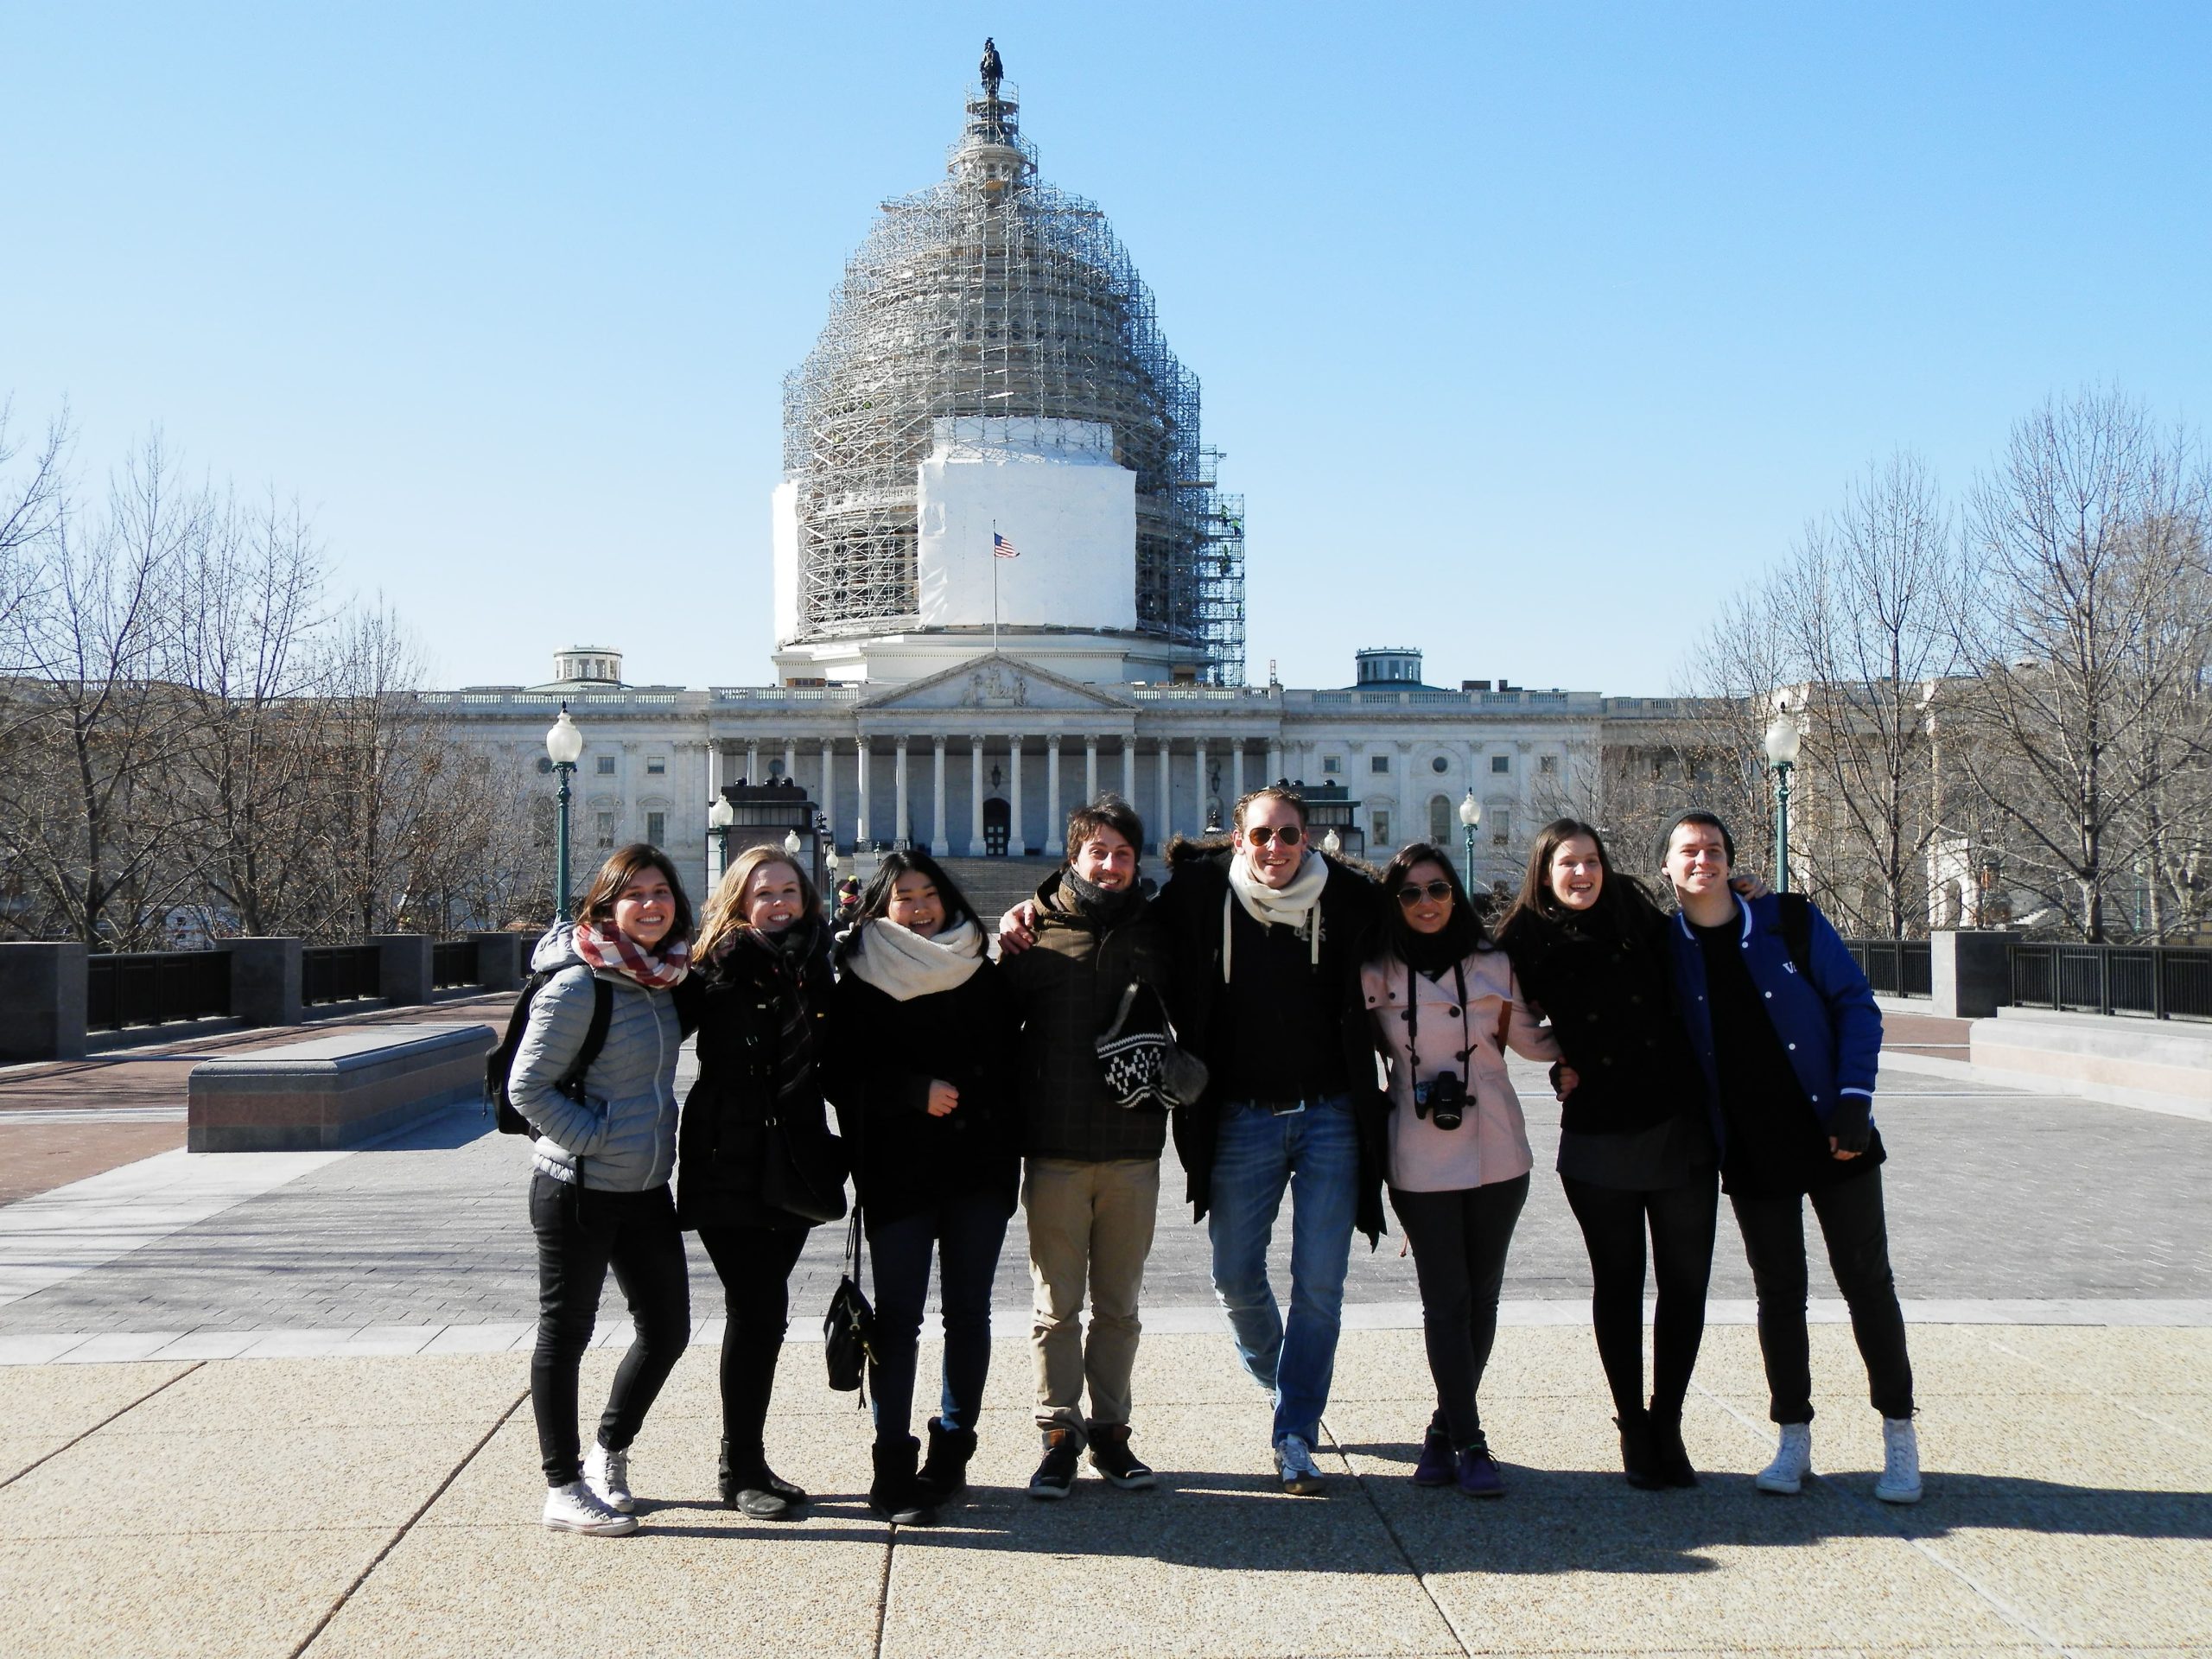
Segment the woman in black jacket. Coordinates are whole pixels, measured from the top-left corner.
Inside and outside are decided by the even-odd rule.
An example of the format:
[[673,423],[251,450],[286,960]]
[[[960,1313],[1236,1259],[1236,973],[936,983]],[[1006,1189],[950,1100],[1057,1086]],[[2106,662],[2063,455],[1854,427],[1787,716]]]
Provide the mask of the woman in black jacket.
[[[1717,1159],[1702,1075],[1675,1007],[1666,917],[1634,881],[1615,875],[1596,830],[1577,820],[1559,819],[1538,834],[1518,896],[1498,931],[1526,994],[1550,1020],[1573,1083],[1564,1100],[1557,1170],[1592,1258],[1593,1330],[1617,1411],[1626,1479],[1640,1488],[1694,1485],[1696,1478],[1681,1437],[1681,1414],[1702,1337],[1717,1214]],[[1642,1328],[1647,1226],[1656,1284],[1652,1394],[1647,1408],[1643,1395]]]
[[791,1143],[825,1161],[836,1157],[823,1102],[824,1033],[832,978],[826,937],[810,880],[779,849],[747,849],[734,860],[706,904],[694,958],[703,982],[698,1001],[698,1077],[684,1103],[678,1136],[677,1211],[682,1226],[697,1232],[725,1287],[727,1321],[719,1370],[724,1427],[719,1483],[723,1501],[753,1519],[787,1519],[807,1493],[768,1470],[763,1433],[788,1313],[788,1279],[814,1221],[772,1204],[762,1193],[766,1161]]
[[[846,1145],[855,1150],[855,1180],[873,1258],[877,1321],[871,1373],[875,1427],[871,1504],[886,1517],[910,1523],[932,1521],[935,1506],[963,1489],[990,1358],[992,1291],[1003,1239],[1019,1191],[1019,1125],[1010,1087],[1017,1027],[980,922],[949,875],[924,852],[888,854],[861,901],[858,921],[837,948],[840,976],[831,1007],[832,1089]],[[917,1473],[919,1445],[908,1430],[919,1335],[933,1244],[939,1262],[944,1351],[940,1413],[930,1420],[928,1459]]]

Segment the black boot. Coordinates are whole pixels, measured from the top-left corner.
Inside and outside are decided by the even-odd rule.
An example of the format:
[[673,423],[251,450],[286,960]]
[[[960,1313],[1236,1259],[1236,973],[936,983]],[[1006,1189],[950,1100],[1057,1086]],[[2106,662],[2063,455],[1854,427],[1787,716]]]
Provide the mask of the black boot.
[[1648,1413],[1652,1465],[1664,1484],[1680,1489],[1697,1486],[1698,1477],[1682,1441],[1681,1408],[1662,1409],[1654,1405]]
[[938,1504],[966,1490],[965,1471],[976,1449],[977,1437],[973,1430],[948,1430],[939,1418],[931,1418],[928,1424],[929,1446],[926,1459],[917,1476],[917,1486],[925,1501]]
[[1653,1426],[1646,1410],[1633,1408],[1616,1418],[1625,1478],[1631,1486],[1642,1490],[1659,1489],[1669,1483],[1655,1452]]
[[869,1493],[869,1505],[880,1516],[895,1523],[914,1525],[934,1524],[937,1512],[917,1485],[916,1471],[920,1445],[910,1436],[892,1444],[877,1443],[872,1449],[874,1477]]
[[796,1508],[809,1497],[804,1490],[774,1475],[766,1466],[763,1454],[755,1453],[734,1460],[728,1439],[722,1439],[718,1470],[718,1490],[722,1503],[754,1520],[777,1520],[796,1518]]

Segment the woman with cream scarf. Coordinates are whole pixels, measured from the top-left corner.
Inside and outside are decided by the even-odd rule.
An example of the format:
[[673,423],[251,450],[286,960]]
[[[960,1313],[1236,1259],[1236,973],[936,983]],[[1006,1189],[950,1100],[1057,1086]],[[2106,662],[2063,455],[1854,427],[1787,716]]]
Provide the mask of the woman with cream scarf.
[[[831,1092],[847,1146],[855,1149],[855,1184],[874,1265],[877,1343],[869,1376],[875,1419],[874,1507],[887,1517],[915,1524],[964,1487],[990,1355],[992,1284],[1019,1185],[1019,1128],[1011,1093],[1015,1022],[981,925],[953,881],[926,853],[896,852],[886,855],[836,955],[841,975],[830,1010]],[[927,1462],[909,1428],[918,1343],[933,1245],[939,1262],[945,1350],[940,1412],[930,1421]]]

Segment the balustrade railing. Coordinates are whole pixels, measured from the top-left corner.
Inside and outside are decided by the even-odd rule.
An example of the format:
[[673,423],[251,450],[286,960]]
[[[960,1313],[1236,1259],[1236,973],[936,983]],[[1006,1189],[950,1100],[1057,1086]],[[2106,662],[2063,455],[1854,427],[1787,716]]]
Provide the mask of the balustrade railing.
[[111,1030],[231,1014],[231,958],[226,950],[211,950],[175,952],[98,954],[86,957],[86,1026],[87,1030]]
[[2212,1019],[2212,948],[2073,944],[2047,941],[2015,943],[2011,951],[2012,1001],[2016,1006],[2113,1014],[2129,1014],[2160,1018]]
[[432,981],[434,988],[442,989],[479,984],[478,954],[476,944],[467,939],[434,942],[432,948]]
[[319,1006],[353,1000],[378,997],[381,994],[381,948],[371,945],[307,946],[302,951],[302,1002],[307,1006]]
[[1875,993],[1902,997],[1930,997],[1933,993],[1932,949],[1928,940],[1847,938],[1843,941]]

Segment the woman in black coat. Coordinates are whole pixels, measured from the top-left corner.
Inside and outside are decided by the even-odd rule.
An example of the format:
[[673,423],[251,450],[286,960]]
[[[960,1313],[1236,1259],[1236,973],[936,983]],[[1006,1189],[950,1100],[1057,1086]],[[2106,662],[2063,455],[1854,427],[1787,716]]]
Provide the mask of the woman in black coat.
[[[846,1145],[854,1149],[855,1185],[873,1260],[877,1325],[870,1375],[874,1414],[873,1507],[889,1518],[910,1523],[934,1519],[934,1506],[963,1489],[990,1358],[992,1289],[1007,1225],[1017,1203],[1020,1129],[1011,1090],[1017,1027],[980,923],[952,880],[926,853],[895,851],[884,858],[837,952],[840,976],[831,1006],[832,1089]],[[909,1430],[918,1340],[933,1245],[939,1262],[944,1348],[940,1413],[930,1420],[928,1459],[917,1472],[920,1447]]]
[[[1701,1341],[1718,1208],[1717,1157],[1702,1074],[1675,1007],[1666,917],[1632,880],[1614,874],[1598,831],[1582,822],[1563,818],[1544,827],[1533,847],[1520,892],[1498,931],[1528,997],[1549,1019],[1573,1083],[1564,1100],[1557,1170],[1592,1258],[1594,1334],[1616,1407],[1626,1479],[1638,1488],[1696,1484],[1681,1433],[1681,1413]],[[1643,1395],[1643,1307],[1647,1226],[1656,1284],[1652,1391],[1648,1408]]]
[[763,1192],[768,1160],[790,1144],[810,1154],[817,1172],[832,1179],[842,1173],[824,1107],[825,1032],[832,979],[827,938],[810,880],[778,849],[757,846],[735,859],[706,905],[694,958],[698,976],[698,1077],[683,1106],[678,1135],[677,1212],[682,1226],[697,1232],[724,1287],[727,1318],[719,1370],[724,1427],[719,1483],[723,1501],[753,1519],[788,1519],[806,1492],[771,1472],[765,1456],[764,1427],[788,1319],[788,1278],[815,1221],[772,1203]]

